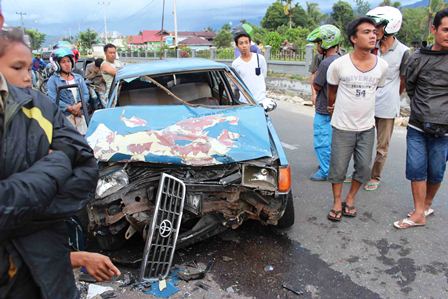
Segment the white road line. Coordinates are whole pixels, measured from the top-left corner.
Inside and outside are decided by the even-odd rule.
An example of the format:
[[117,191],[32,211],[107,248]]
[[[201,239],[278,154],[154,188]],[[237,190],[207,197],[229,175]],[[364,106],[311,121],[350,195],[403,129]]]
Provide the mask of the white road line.
[[284,142],[281,142],[282,146],[287,149],[292,150],[297,150],[298,148],[297,146],[288,144]]

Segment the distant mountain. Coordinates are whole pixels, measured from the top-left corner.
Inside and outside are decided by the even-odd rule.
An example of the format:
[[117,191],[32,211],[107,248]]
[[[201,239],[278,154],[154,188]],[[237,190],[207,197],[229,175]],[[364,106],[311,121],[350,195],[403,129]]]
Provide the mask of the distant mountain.
[[[418,1],[412,4],[406,5],[401,7],[404,8],[410,8],[427,7],[429,4],[430,0],[420,0],[422,1]],[[448,1],[444,1],[447,3],[448,3]]]

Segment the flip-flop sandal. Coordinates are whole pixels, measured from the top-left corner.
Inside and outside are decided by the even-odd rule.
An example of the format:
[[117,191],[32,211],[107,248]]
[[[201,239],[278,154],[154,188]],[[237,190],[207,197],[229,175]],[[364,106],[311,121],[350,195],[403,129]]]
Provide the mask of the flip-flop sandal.
[[[430,208],[424,211],[425,218],[426,217],[433,215],[434,215],[434,210],[431,208]],[[415,210],[414,210],[406,215],[409,217],[411,217],[412,213],[414,213]]]
[[367,191],[374,191],[378,189],[380,182],[378,181],[370,181],[364,186],[364,190]]
[[[342,210],[335,210],[333,208],[327,216],[327,219],[334,222],[338,222],[341,221],[342,217]],[[330,214],[333,213],[334,215],[334,216]]]
[[404,218],[404,219],[397,221],[393,223],[393,226],[398,229],[405,229],[414,227],[418,227],[425,226],[425,224],[416,223],[409,218]]
[[356,217],[357,213],[357,211],[351,212],[349,212],[355,210],[355,208],[354,206],[350,206],[348,205],[344,202],[343,204],[342,202],[342,215],[346,217],[352,217],[352,218]]

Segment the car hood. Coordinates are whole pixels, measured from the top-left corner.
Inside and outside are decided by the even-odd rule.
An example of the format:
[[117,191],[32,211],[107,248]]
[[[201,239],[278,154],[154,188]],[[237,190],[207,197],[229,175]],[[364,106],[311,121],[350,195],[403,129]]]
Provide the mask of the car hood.
[[183,105],[173,105],[171,106],[127,106],[99,110],[94,113],[90,122],[86,137],[98,160],[104,162],[140,161],[154,163],[163,163],[185,165],[206,166],[239,162],[272,156],[271,145],[267,126],[265,113],[262,107],[256,106],[241,106],[222,109],[198,107],[191,107]]

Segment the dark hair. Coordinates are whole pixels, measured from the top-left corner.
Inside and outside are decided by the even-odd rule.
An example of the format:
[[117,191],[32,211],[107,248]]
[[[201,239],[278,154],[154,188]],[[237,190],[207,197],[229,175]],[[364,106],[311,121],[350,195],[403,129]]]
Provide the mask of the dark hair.
[[116,50],[116,46],[110,43],[109,43],[105,45],[103,49],[104,51],[105,54],[109,48],[115,48]]
[[437,12],[435,16],[433,21],[433,25],[437,31],[438,27],[441,25],[443,17],[448,17],[448,8],[441,10]]
[[13,30],[5,31],[0,31],[0,57],[2,57],[5,53],[8,47],[14,43],[18,43],[23,45],[27,47],[31,52],[31,50],[27,44],[25,43],[23,34],[21,30],[17,29],[11,29]]
[[236,47],[238,44],[238,39],[241,37],[245,37],[249,38],[249,42],[251,42],[251,38],[249,34],[244,31],[239,31],[241,32],[237,32],[234,36],[234,40]]
[[352,21],[347,25],[346,29],[346,33],[348,37],[348,39],[351,45],[354,46],[353,41],[352,43],[351,37],[356,36],[358,27],[362,24],[364,23],[368,23],[374,26],[376,26],[376,25],[375,21],[371,18],[367,17],[360,17]]
[[96,59],[95,59],[94,63],[96,67],[100,67],[104,60],[103,58],[98,58]]

